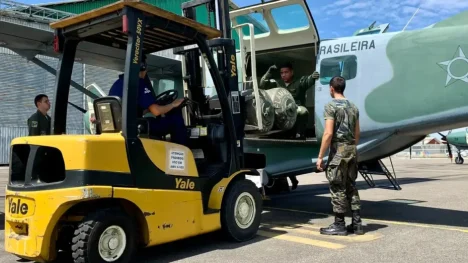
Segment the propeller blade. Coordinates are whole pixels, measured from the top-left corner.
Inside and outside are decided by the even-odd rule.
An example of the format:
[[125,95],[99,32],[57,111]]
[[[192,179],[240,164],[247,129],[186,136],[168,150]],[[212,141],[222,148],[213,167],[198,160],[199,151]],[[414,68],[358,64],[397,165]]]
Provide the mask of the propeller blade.
[[451,148],[449,143],[447,143],[448,151],[450,160],[452,161],[452,156],[453,158]]
[[447,137],[448,136],[443,134],[439,132],[438,133],[441,137],[441,141],[446,144],[448,145]]

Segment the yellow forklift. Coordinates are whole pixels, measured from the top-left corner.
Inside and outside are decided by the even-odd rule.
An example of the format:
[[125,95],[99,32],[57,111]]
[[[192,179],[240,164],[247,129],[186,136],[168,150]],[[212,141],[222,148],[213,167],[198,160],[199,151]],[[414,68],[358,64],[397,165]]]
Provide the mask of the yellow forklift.
[[[54,48],[60,55],[53,108],[52,135],[15,138],[11,143],[10,176],[6,191],[5,226],[5,250],[23,259],[49,263],[56,259],[59,251],[63,251],[77,263],[136,262],[136,250],[219,230],[232,240],[242,242],[255,237],[260,224],[262,208],[262,197],[254,183],[244,177],[248,175],[259,175],[255,167],[246,168],[243,156],[244,102],[238,88],[234,39],[230,38],[229,6],[227,0],[220,1],[214,5],[212,1],[199,0],[183,4],[184,16],[179,16],[140,1],[125,0],[50,24],[55,31]],[[188,146],[174,143],[167,138],[150,136],[150,126],[137,104],[140,64],[144,55],[172,48],[183,56],[188,67],[186,78],[188,90],[182,106],[187,112]],[[93,100],[98,135],[66,135],[67,105],[73,66],[78,46],[83,41],[120,49],[126,54],[122,97],[106,96]],[[217,107],[211,107],[206,97],[201,94],[199,64],[199,56],[205,60],[218,95]],[[195,22],[195,8],[205,3],[218,13],[219,29]],[[173,91],[158,95],[159,102],[169,104],[176,98]],[[216,64],[212,53],[218,57]]]

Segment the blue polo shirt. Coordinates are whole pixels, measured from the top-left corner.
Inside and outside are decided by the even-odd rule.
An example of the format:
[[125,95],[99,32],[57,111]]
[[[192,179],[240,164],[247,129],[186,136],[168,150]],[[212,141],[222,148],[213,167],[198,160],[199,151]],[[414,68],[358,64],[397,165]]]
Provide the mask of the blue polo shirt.
[[[138,99],[138,105],[144,110],[149,108],[149,106],[155,103],[155,100],[146,84],[144,79],[140,78],[139,77]],[[108,95],[111,96],[117,96],[121,98],[122,100],[123,93],[124,75],[122,74],[118,76],[120,78],[116,81],[115,81],[110,90]]]

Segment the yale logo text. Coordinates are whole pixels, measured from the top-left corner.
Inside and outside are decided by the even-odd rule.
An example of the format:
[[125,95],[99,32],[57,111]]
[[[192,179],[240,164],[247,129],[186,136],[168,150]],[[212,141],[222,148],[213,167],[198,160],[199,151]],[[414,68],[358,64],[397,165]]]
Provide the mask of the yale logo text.
[[29,209],[28,205],[25,203],[21,203],[21,199],[17,199],[17,201],[13,203],[13,199],[9,199],[9,205],[8,210],[10,214],[20,214],[25,215],[28,213]]
[[187,189],[193,190],[195,187],[195,182],[194,182],[189,179],[176,178],[176,188],[179,189]]
[[236,59],[235,55],[231,55],[230,63],[231,65],[231,77],[233,77],[237,76],[236,60]]

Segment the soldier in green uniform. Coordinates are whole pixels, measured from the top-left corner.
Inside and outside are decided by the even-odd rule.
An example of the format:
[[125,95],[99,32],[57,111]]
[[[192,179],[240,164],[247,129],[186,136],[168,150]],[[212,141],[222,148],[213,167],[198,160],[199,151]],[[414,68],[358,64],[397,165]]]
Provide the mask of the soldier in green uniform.
[[40,94],[35,97],[34,102],[36,106],[37,110],[34,114],[33,113],[27,121],[29,133],[29,136],[46,135],[50,135],[51,131],[51,118],[47,113],[50,108],[50,102],[47,95],[43,94]]
[[[303,105],[305,105],[306,95],[306,91],[310,88],[314,88],[315,80],[319,78],[319,73],[315,70],[311,75],[298,78],[294,76],[293,68],[291,63],[286,63],[281,65],[280,66],[280,73],[282,82],[275,79],[278,85],[274,85],[269,80],[273,78],[273,71],[277,70],[277,65],[272,65],[261,79],[260,81],[259,88],[265,90],[278,87],[282,87],[287,89],[290,92],[298,106],[297,113],[297,119],[293,128],[284,134],[288,137],[296,137],[297,132],[302,138],[305,137],[305,131],[307,124],[309,111]],[[298,181],[295,176],[291,176],[290,179],[292,183],[292,190],[297,189]]]
[[[330,235],[347,235],[347,232],[353,232],[356,234],[363,234],[362,224],[360,216],[360,199],[356,184],[358,169],[356,144],[357,146],[360,134],[359,119],[359,111],[357,107],[343,95],[346,85],[344,78],[337,76],[330,79],[330,93],[333,100],[325,105],[325,130],[323,135],[321,147],[316,165],[318,170],[322,170],[323,156],[329,146],[330,146],[328,161],[326,169],[326,176],[330,184],[331,201],[335,215],[335,222],[328,227],[320,230],[321,234]],[[353,213],[352,220],[352,224],[346,227],[344,217],[349,204]]]
[[304,107],[306,100],[306,92],[309,88],[313,88],[315,84],[315,80],[319,78],[319,73],[315,70],[311,75],[298,78],[294,76],[293,68],[291,63],[285,63],[280,66],[281,81],[274,79],[278,83],[274,86],[269,80],[273,78],[273,72],[278,69],[276,65],[272,65],[261,79],[260,81],[259,88],[265,90],[278,87],[282,87],[286,89],[290,92],[298,106],[297,113],[297,120],[289,135],[296,137],[297,132],[302,138],[305,132],[309,111]]

